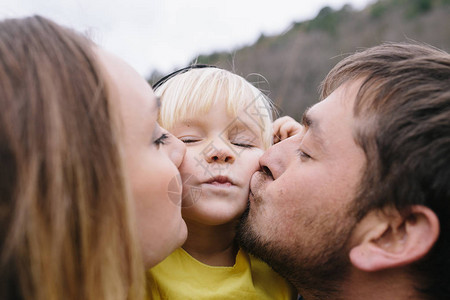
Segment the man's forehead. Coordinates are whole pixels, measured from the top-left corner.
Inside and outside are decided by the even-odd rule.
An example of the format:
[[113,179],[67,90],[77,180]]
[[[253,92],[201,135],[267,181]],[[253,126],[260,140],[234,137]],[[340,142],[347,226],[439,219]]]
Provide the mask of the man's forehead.
[[360,86],[360,80],[356,81],[352,81],[344,83],[331,93],[328,97],[321,101],[316,104],[309,109],[311,116],[315,118],[325,119],[333,117],[340,114],[340,117],[350,118],[353,117],[353,113],[355,100],[357,94]]
[[324,146],[331,144],[333,140],[337,142],[344,137],[352,136],[353,132],[352,128],[354,124],[353,109],[354,101],[359,85],[351,84],[344,84],[333,92],[328,97],[306,110],[303,116],[302,121],[303,125],[308,128],[315,140]]

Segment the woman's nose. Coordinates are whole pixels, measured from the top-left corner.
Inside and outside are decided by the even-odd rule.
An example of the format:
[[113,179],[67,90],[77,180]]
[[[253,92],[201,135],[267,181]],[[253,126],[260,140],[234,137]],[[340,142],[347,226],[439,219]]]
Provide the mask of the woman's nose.
[[176,166],[178,169],[181,164],[183,160],[184,156],[186,152],[186,145],[176,137],[169,133],[166,134],[168,134],[170,139],[168,144],[165,148],[169,157],[171,160]]

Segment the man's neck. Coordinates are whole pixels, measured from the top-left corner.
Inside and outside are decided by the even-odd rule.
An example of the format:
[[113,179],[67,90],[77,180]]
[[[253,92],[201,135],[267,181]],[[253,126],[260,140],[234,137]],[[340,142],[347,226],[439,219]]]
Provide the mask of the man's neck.
[[[365,272],[355,269],[353,269],[349,277],[340,284],[339,291],[336,295],[331,295],[332,299],[353,300],[367,299],[368,300],[390,299],[403,300],[417,300],[422,299],[414,287],[413,281],[408,275],[406,271],[402,269],[381,271],[377,272]],[[298,286],[299,294],[303,295],[303,300],[314,300],[323,299],[328,296],[323,295],[318,291],[309,290]]]
[[235,228],[236,224],[232,223],[228,223],[223,225],[210,225],[200,224],[194,221],[186,220],[188,231],[188,237],[182,248],[198,261],[211,266],[233,266],[235,262],[235,258],[237,253],[238,248],[234,242],[235,234]]

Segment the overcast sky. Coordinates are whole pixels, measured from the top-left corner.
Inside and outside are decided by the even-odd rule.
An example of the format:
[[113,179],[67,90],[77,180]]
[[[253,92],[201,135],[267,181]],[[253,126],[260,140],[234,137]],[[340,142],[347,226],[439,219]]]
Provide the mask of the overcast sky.
[[293,21],[302,21],[315,17],[321,8],[327,5],[339,10],[346,2],[360,10],[373,0],[283,0],[268,1],[246,0],[95,0],[0,0],[0,18],[40,14],[60,23],[88,33],[101,46],[121,57],[144,76],[148,76],[155,68],[163,72],[168,72],[175,68],[184,66],[199,54],[207,54],[213,51],[230,50],[255,42],[262,32],[266,35],[282,33]]

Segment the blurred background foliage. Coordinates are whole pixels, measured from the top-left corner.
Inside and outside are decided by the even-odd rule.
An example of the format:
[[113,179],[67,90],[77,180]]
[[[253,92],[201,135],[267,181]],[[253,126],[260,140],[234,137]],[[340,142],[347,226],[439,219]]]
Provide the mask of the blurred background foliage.
[[[275,103],[279,111],[279,115],[289,115],[299,120],[306,108],[318,101],[318,87],[330,69],[341,59],[357,50],[359,50],[388,41],[406,41],[411,40],[432,45],[450,52],[450,0],[379,0],[368,5],[362,10],[355,10],[349,5],[344,5],[339,11],[327,6],[322,8],[314,19],[301,22],[295,22],[281,34],[273,36],[266,36],[262,34],[254,44],[237,49],[231,52],[217,52],[198,56],[189,63],[212,64],[234,72],[244,77],[266,93]],[[153,83],[165,74],[154,71],[148,81]]]

